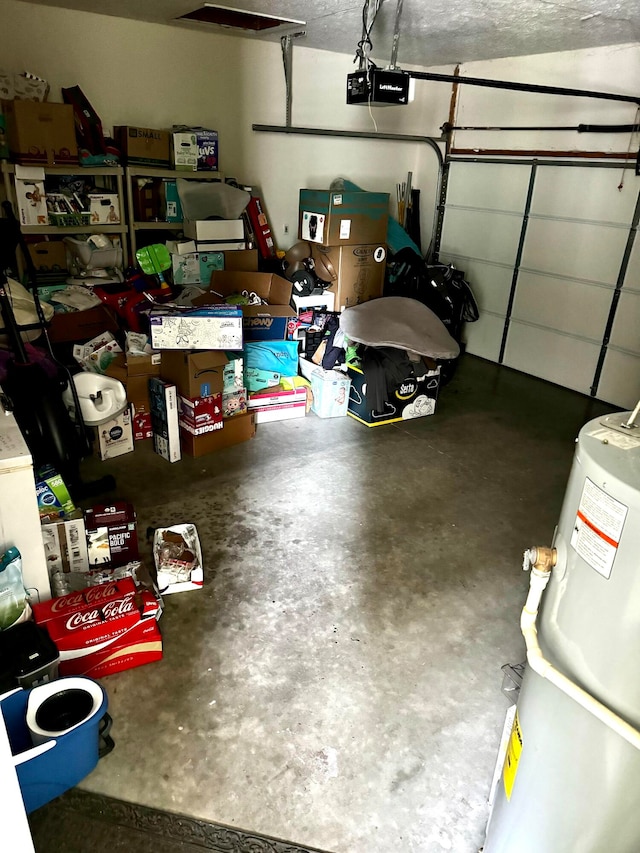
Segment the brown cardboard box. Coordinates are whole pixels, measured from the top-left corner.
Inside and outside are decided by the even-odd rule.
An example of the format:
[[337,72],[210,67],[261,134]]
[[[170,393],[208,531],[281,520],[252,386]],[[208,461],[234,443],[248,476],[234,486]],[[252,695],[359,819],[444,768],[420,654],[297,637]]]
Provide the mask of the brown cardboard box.
[[243,315],[243,333],[246,341],[284,339],[287,335],[288,321],[297,316],[297,312],[290,305],[292,286],[290,282],[273,273],[245,272],[224,270],[213,271],[209,291],[193,300],[193,305],[203,305],[221,303],[221,299],[216,293],[224,297],[247,290],[253,292],[266,301],[267,305],[240,305]]
[[123,353],[118,353],[115,358],[106,370],[106,374],[121,381],[126,385],[128,380],[132,377],[161,376],[161,353],[157,352],[149,355],[131,356],[127,356]]
[[386,244],[389,206],[389,194],[363,191],[338,191],[301,189],[299,197],[299,228],[298,235],[300,239],[324,246],[359,245],[379,243]]
[[231,250],[223,251],[224,261],[224,271],[230,271],[253,272],[258,272],[258,249],[246,249],[244,250]]
[[199,457],[212,452],[226,448],[250,439],[255,435],[256,427],[255,416],[251,411],[247,413],[224,419],[224,425],[222,429],[199,436],[195,436],[183,429],[180,430],[181,447],[185,454],[195,457]]
[[134,214],[136,221],[144,222],[159,221],[164,218],[164,211],[166,207],[161,191],[162,185],[162,181],[158,179],[140,177],[133,180],[131,186]]
[[117,332],[119,327],[114,315],[106,306],[102,305],[82,311],[63,313],[57,313],[53,315],[49,329],[49,337],[53,343],[63,343],[87,341],[106,331]]
[[195,351],[173,350],[164,350],[162,354],[162,378],[166,381],[176,385],[178,394],[191,400],[201,397],[211,396],[222,393],[224,385],[223,371],[229,360],[223,351],[215,350]]
[[338,280],[327,290],[336,294],[335,307],[337,311],[383,296],[387,252],[385,245],[368,245],[350,246],[322,247],[313,248],[317,254],[326,256],[338,274]]
[[134,356],[126,356],[121,352],[107,368],[106,374],[121,381],[125,386],[128,400],[133,408],[133,422],[134,439],[138,440],[151,437],[150,418],[151,410],[149,388],[149,377],[154,376],[159,376],[161,371],[161,354]]
[[148,384],[149,377],[145,375],[143,376],[130,376],[126,382],[127,398],[133,406],[136,413],[150,413],[150,400]]
[[33,243],[28,245],[30,255],[38,271],[47,272],[54,272],[67,270],[67,264],[66,249],[64,243],[60,240],[52,240]]
[[211,280],[210,289],[218,292],[225,296],[240,292],[245,289],[255,293],[270,305],[285,305],[289,303],[291,297],[292,283],[274,273],[268,273],[232,271],[226,269],[222,271],[213,271]]
[[147,165],[158,167],[168,167],[171,161],[170,152],[170,134],[166,131],[147,128],[128,126],[115,126],[114,131],[115,139],[127,163]]
[[78,163],[78,151],[75,132],[73,109],[70,105],[55,103],[44,103],[27,100],[2,100],[2,111],[6,119],[8,144],[12,158],[22,164],[35,164],[62,165]]

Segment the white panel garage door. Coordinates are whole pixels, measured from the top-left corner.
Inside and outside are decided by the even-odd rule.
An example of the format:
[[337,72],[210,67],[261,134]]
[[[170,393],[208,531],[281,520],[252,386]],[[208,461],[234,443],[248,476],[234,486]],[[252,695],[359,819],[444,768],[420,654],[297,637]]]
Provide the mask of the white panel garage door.
[[440,244],[440,259],[464,270],[479,303],[480,321],[466,326],[467,351],[480,356],[624,407],[633,407],[640,396],[640,247],[635,239],[639,207],[638,179],[627,170],[624,191],[618,189],[621,171],[599,165],[475,161],[451,160]]
[[440,259],[453,263],[464,271],[471,284],[480,312],[479,320],[466,328],[468,352],[498,362],[508,305],[529,180],[529,166],[489,165],[457,162],[451,165],[448,181],[446,211],[444,218],[440,248]]

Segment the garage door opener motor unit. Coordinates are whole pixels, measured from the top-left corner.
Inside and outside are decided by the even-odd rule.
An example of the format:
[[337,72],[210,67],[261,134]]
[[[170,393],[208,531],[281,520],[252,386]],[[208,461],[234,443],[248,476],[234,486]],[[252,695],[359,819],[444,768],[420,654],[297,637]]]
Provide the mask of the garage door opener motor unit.
[[352,73],[347,76],[347,104],[369,104],[376,106],[404,105],[410,102],[412,96],[413,82],[408,72],[399,69],[393,70],[384,70],[375,67]]

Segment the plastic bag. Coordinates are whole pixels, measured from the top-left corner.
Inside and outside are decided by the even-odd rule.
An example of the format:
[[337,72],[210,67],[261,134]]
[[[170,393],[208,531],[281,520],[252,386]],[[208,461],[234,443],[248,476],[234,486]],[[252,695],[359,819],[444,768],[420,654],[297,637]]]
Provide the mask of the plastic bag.
[[6,629],[20,622],[27,621],[31,615],[31,609],[28,603],[26,590],[23,585],[21,555],[17,548],[13,547],[7,550],[0,560],[0,630]]
[[416,299],[430,308],[443,323],[453,338],[460,343],[462,339],[462,330],[464,322],[476,322],[479,317],[479,310],[469,283],[465,280],[463,271],[457,269],[450,264],[427,264],[413,253],[404,250],[389,258],[387,264],[384,296],[401,296]]
[[[6,288],[18,326],[34,325],[40,322],[36,308],[34,298],[24,286],[12,278],[8,278]],[[20,332],[23,341],[31,341],[37,339],[42,333],[41,329]],[[41,305],[45,320],[49,321],[52,317],[54,312],[53,306],[43,301]],[[4,332],[4,322],[0,316],[0,332]],[[4,335],[0,335],[0,341],[4,340]]]
[[203,579],[203,567],[201,547],[195,524],[185,523],[155,530],[153,542],[153,552],[157,575],[157,584],[161,594],[181,591],[181,589],[193,589],[202,587]]

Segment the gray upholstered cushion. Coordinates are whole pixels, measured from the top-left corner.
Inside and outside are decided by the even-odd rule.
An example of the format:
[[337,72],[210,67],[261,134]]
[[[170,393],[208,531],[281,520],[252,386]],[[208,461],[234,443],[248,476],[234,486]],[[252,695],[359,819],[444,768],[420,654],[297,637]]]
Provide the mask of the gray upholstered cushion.
[[346,309],[340,316],[340,327],[348,338],[356,342],[375,347],[391,347],[403,349],[436,359],[449,359],[457,357],[460,351],[459,345],[451,336],[444,325],[434,312],[422,303],[414,299],[403,297],[382,297]]

